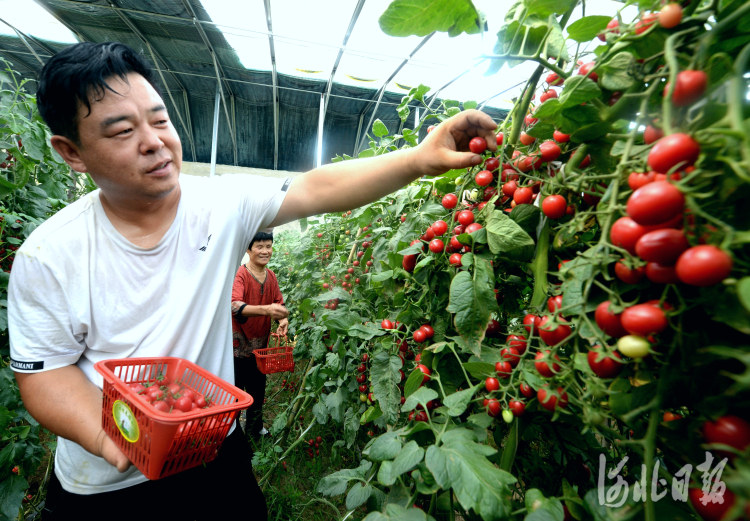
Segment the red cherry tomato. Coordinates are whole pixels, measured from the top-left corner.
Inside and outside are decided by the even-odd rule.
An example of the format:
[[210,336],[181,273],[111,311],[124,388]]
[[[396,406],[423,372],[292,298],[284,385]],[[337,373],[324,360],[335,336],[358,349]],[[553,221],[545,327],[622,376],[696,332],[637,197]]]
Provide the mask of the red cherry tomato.
[[680,281],[677,275],[676,270],[674,265],[664,265],[653,262],[648,262],[645,268],[646,277],[652,282],[659,284],[676,284]]
[[528,398],[531,398],[536,394],[531,386],[524,382],[520,384],[519,388],[521,392],[524,396]]
[[549,89],[540,95],[540,102],[543,103],[549,99],[559,98],[558,97],[558,92],[552,89]]
[[627,212],[629,217],[642,226],[661,224],[674,218],[683,212],[685,200],[681,191],[672,184],[664,181],[657,181],[648,184],[633,192],[627,202]]
[[578,71],[578,75],[584,76],[588,74],[588,78],[595,82],[598,82],[598,74],[594,72],[588,73],[596,66],[596,62],[590,62],[581,66]]
[[512,365],[508,362],[498,362],[494,365],[499,378],[506,379],[510,378],[513,369]]
[[729,490],[725,490],[723,496],[723,503],[714,503],[709,499],[706,505],[701,502],[704,495],[703,491],[699,488],[689,488],[689,497],[692,504],[695,509],[704,521],[719,521],[725,518],[725,514],[733,507],[736,500],[735,495]]
[[606,334],[614,338],[618,338],[628,334],[627,330],[622,326],[621,319],[621,314],[615,314],[609,311],[610,301],[605,301],[597,306],[595,313],[595,320],[600,329]]
[[650,168],[658,173],[667,173],[674,167],[679,165],[683,168],[693,165],[698,158],[700,151],[700,146],[693,138],[686,134],[680,133],[676,133],[662,138],[655,144],[649,153],[648,160],[648,164]]
[[562,78],[556,73],[553,72],[548,74],[545,81],[551,86],[559,86],[563,85],[564,81],[564,78]]
[[389,330],[394,329],[394,325],[393,322],[388,319],[384,319],[381,323],[381,327],[384,329]]
[[458,202],[458,197],[454,194],[450,193],[445,195],[442,200],[442,204],[444,208],[449,209],[449,210],[455,208]]
[[657,18],[657,15],[654,13],[647,13],[642,16],[640,20],[636,22],[635,27],[635,31],[636,35],[640,35],[649,29],[653,25]]
[[542,211],[549,219],[558,219],[566,215],[567,207],[567,202],[563,196],[559,195],[549,195],[542,202]]
[[739,417],[731,415],[727,415],[717,419],[715,422],[709,421],[705,422],[702,430],[703,436],[707,443],[717,443],[727,445],[740,451],[744,451],[750,444],[750,423]]
[[422,384],[423,382],[423,384],[429,381],[430,379],[431,370],[426,366],[422,364],[418,364],[415,368],[424,374]]
[[598,377],[607,379],[616,377],[621,371],[624,365],[618,360],[622,359],[620,354],[616,350],[614,353],[616,360],[607,356],[602,354],[600,346],[595,346],[587,353],[587,358],[589,365],[592,370]]
[[523,415],[525,411],[525,403],[518,400],[511,400],[507,403],[509,408],[513,413],[514,417],[519,417]]
[[635,246],[637,242],[648,230],[629,217],[620,217],[613,225],[610,231],[610,238],[613,244],[626,250],[635,256]]
[[445,246],[442,240],[438,239],[433,239],[429,244],[429,250],[434,253],[441,253],[445,250]]
[[545,386],[537,391],[537,398],[542,407],[551,412],[554,412],[559,403],[560,408],[566,408],[568,404],[568,394],[564,391],[562,387],[557,387],[556,391],[558,396],[553,395],[550,391],[549,387]]
[[449,263],[454,266],[459,266],[463,265],[461,260],[462,256],[460,253],[453,253],[449,258]]
[[502,360],[510,363],[512,367],[516,367],[520,361],[520,353],[516,348],[512,347],[508,347],[502,349],[500,353]]
[[[619,25],[619,21],[616,19],[612,19],[607,25],[608,32],[614,33],[615,34],[619,34],[619,30],[617,29]],[[603,33],[596,36],[603,42],[607,41],[606,40],[606,35],[607,34]]]
[[517,189],[517,185],[515,181],[511,180],[504,184],[503,183],[502,190],[503,194],[508,197],[512,197]]
[[502,133],[498,133],[496,136],[496,142],[498,146],[503,144],[504,136]]
[[457,216],[457,220],[461,225],[466,226],[474,222],[474,213],[468,210],[464,210],[459,212]]
[[469,147],[470,151],[476,154],[480,154],[484,152],[487,148],[487,143],[484,138],[478,136],[471,139],[469,143]]
[[559,296],[550,297],[547,302],[547,306],[550,313],[554,313],[557,310],[562,308],[563,295],[557,295]]
[[418,328],[421,330],[426,334],[428,339],[430,339],[434,337],[434,330],[432,326],[428,324],[426,324]]
[[725,252],[713,245],[700,245],[687,249],[678,259],[676,265],[676,274],[681,282],[695,286],[705,287],[717,284],[729,276],[733,266],[733,259]]
[[556,129],[553,133],[553,138],[556,142],[561,143],[566,143],[570,141],[570,135],[566,134],[564,134],[561,132],[557,130]]
[[498,158],[494,157],[489,157],[485,162],[485,170],[492,172],[496,171],[500,166],[500,162]]
[[677,261],[678,257],[689,248],[689,244],[682,231],[668,228],[648,232],[641,237],[636,244],[636,252],[639,257],[644,260],[661,264],[671,264]]
[[643,136],[645,144],[651,144],[662,138],[664,134],[663,130],[654,127],[650,125],[648,125],[645,130]]
[[402,268],[408,272],[413,272],[417,262],[417,255],[405,255],[402,261]]
[[669,3],[661,9],[658,15],[658,22],[663,28],[670,29],[676,27],[681,22],[683,14],[681,5],[677,3]]
[[476,174],[475,179],[475,183],[479,186],[483,187],[487,186],[492,183],[493,179],[494,179],[493,175],[490,171],[486,170],[482,170]]
[[552,358],[550,355],[551,351],[547,350],[537,352],[535,359],[535,367],[541,376],[549,378],[560,372],[561,368],[559,364],[552,362],[552,367],[549,366],[547,360],[551,358],[555,360],[560,361],[559,357],[555,354]]
[[517,350],[518,354],[522,355],[526,352],[527,346],[527,340],[524,336],[512,334],[506,337],[506,344],[511,348]]
[[448,228],[448,224],[443,220],[437,220],[431,227],[436,237],[442,236],[447,232]]
[[548,323],[552,317],[546,316],[541,319],[539,326],[539,335],[546,344],[550,346],[555,346],[560,344],[571,334],[572,330],[565,320],[558,317],[557,322],[560,324],[552,330]]
[[[698,70],[686,70],[677,74],[676,82],[672,98],[672,102],[675,106],[682,107],[688,106],[693,104],[704,96],[708,82],[708,77],[705,72]],[[663,92],[663,96],[667,97],[671,83],[667,83]]]
[[538,315],[532,314],[528,314],[524,316],[523,322],[523,326],[530,335],[532,332],[532,326],[534,332],[538,334],[539,326],[540,321],[541,323],[541,319]]
[[413,338],[416,343],[422,343],[426,341],[427,340],[427,336],[425,332],[420,329],[419,329],[413,332]]
[[491,392],[499,390],[500,386],[499,382],[496,378],[490,377],[488,377],[485,382],[486,391]]
[[487,414],[492,417],[495,417],[502,413],[502,407],[499,401],[495,399],[489,399],[486,404],[487,410]]
[[536,141],[536,138],[531,136],[524,132],[521,132],[519,139],[519,140],[523,145],[528,146],[532,144]]
[[648,303],[635,305],[625,309],[621,315],[621,321],[623,328],[631,334],[643,337],[648,337],[649,335],[658,334],[664,331],[668,326],[668,321],[664,311],[660,308],[651,304]]
[[513,200],[518,204],[527,204],[532,201],[533,193],[532,189],[528,187],[524,187],[520,188],[517,188],[513,194]]
[[482,229],[482,228],[481,224],[477,223],[472,223],[466,227],[465,232],[466,233],[470,234]]

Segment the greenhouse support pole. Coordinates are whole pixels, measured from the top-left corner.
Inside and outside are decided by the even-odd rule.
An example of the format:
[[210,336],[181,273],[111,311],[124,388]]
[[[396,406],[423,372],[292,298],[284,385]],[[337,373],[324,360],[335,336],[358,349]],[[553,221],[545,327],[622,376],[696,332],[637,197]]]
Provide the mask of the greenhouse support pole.
[[325,116],[325,94],[321,94],[320,100],[319,117],[317,139],[317,156],[316,167],[320,167],[322,163],[322,147],[323,135]]
[[213,177],[215,174],[217,149],[218,128],[219,122],[220,91],[220,79],[217,79],[215,99],[215,104],[213,121],[212,144],[210,171],[210,177]]

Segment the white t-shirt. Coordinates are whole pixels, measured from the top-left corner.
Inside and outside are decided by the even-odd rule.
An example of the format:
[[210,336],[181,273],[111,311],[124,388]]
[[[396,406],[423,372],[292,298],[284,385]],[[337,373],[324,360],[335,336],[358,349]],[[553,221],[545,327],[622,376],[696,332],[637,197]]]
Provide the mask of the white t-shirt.
[[[181,197],[174,221],[158,245],[150,249],[139,248],[128,241],[113,227],[103,208],[97,190],[66,207],[38,227],[17,251],[8,289],[9,325],[12,368],[19,372],[39,372],[76,364],[93,383],[102,388],[102,378],[93,365],[103,359],[167,356],[186,358],[228,382],[234,383],[230,302],[234,275],[253,235],[273,222],[292,180],[243,175],[225,175],[213,178],[180,176]],[[71,441],[59,437],[54,470],[64,489],[77,494],[92,494],[121,489],[146,481],[145,476],[133,466],[125,474]]]

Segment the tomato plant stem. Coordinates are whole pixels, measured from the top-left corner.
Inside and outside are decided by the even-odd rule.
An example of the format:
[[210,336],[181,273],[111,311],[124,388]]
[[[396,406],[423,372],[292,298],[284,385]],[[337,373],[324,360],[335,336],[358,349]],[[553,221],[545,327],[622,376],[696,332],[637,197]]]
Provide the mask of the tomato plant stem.
[[549,222],[545,217],[545,222],[538,238],[536,255],[531,265],[534,278],[534,283],[531,304],[532,307],[538,308],[546,301],[548,284],[547,279],[549,243]]

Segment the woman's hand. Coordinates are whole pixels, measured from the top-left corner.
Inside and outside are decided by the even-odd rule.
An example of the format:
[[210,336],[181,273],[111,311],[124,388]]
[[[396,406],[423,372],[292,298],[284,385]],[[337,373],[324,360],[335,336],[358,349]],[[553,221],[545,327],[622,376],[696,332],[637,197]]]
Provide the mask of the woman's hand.
[[274,303],[269,305],[265,306],[266,314],[275,320],[280,321],[283,319],[286,319],[289,313],[287,309],[282,305]]

